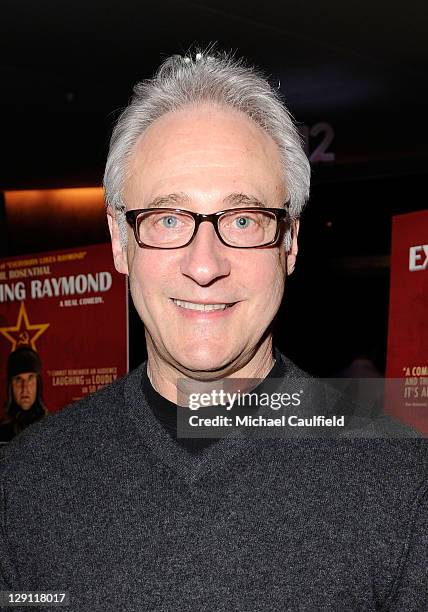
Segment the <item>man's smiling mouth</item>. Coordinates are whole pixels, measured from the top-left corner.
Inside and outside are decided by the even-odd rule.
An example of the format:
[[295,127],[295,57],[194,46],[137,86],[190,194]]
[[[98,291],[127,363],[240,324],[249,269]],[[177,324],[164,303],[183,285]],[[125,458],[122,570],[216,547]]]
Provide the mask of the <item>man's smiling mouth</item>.
[[238,302],[228,303],[217,303],[209,304],[197,303],[180,300],[173,298],[171,298],[174,303],[178,306],[185,309],[191,310],[195,310],[205,312],[217,310],[224,310],[232,306]]

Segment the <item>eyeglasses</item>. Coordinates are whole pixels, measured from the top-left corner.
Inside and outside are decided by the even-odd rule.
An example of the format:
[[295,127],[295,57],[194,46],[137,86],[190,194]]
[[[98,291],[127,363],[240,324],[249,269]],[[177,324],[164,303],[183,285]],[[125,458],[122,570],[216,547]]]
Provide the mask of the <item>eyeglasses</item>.
[[210,214],[205,214],[174,208],[157,208],[129,210],[125,214],[126,220],[133,229],[135,238],[140,247],[162,249],[173,249],[185,247],[191,243],[195,236],[201,223],[205,221],[213,224],[216,233],[222,244],[234,248],[259,248],[274,245],[278,239],[289,218],[288,209],[272,208],[256,208],[234,208]]

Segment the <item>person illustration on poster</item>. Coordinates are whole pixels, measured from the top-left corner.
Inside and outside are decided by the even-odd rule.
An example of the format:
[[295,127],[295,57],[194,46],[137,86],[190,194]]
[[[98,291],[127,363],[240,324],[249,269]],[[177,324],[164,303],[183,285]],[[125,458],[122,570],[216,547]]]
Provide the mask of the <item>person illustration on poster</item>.
[[7,442],[27,427],[47,415],[48,411],[43,401],[41,371],[41,362],[38,353],[28,346],[20,346],[9,354],[7,366],[7,375],[8,389],[5,413],[5,419],[0,424],[0,442]]

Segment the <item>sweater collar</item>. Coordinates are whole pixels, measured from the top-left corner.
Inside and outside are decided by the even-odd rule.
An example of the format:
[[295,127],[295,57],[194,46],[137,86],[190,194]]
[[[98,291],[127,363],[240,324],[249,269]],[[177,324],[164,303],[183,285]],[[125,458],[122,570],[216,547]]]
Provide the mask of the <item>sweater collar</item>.
[[[192,454],[183,446],[177,443],[166,430],[149,406],[148,399],[143,390],[142,379],[147,370],[147,362],[144,362],[141,366],[129,374],[125,383],[125,410],[135,426],[146,448],[171,471],[175,472],[178,477],[190,483],[195,481],[211,472],[224,469],[230,461],[240,453],[245,452],[251,452],[251,446],[255,442],[242,434],[238,437],[229,437],[221,439],[196,454]],[[273,369],[275,373],[281,372],[282,376],[279,384],[283,388],[287,381],[309,377],[276,349],[275,354],[276,363]],[[169,402],[174,410],[178,409],[173,403]]]

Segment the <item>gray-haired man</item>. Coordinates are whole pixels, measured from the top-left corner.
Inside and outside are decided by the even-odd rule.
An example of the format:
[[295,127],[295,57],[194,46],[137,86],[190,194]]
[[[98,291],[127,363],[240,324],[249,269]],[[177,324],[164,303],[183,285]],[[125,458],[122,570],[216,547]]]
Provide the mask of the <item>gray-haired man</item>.
[[290,116],[268,83],[254,71],[226,56],[198,54],[195,58],[172,57],[163,64],[154,79],[137,86],[134,98],[115,127],[104,180],[116,270],[129,276],[131,295],[145,327],[149,360],[125,378],[21,435],[9,450],[2,467],[3,511],[1,526],[0,583],[3,590],[68,591],[73,610],[427,610],[427,502],[426,445],[421,439],[334,439],[292,437],[285,439],[183,439],[176,435],[177,381],[183,378],[199,386],[223,379],[282,379],[284,383],[306,376],[272,346],[271,325],[282,299],[287,275],[293,271],[297,254],[298,219],[309,192],[309,166]]

